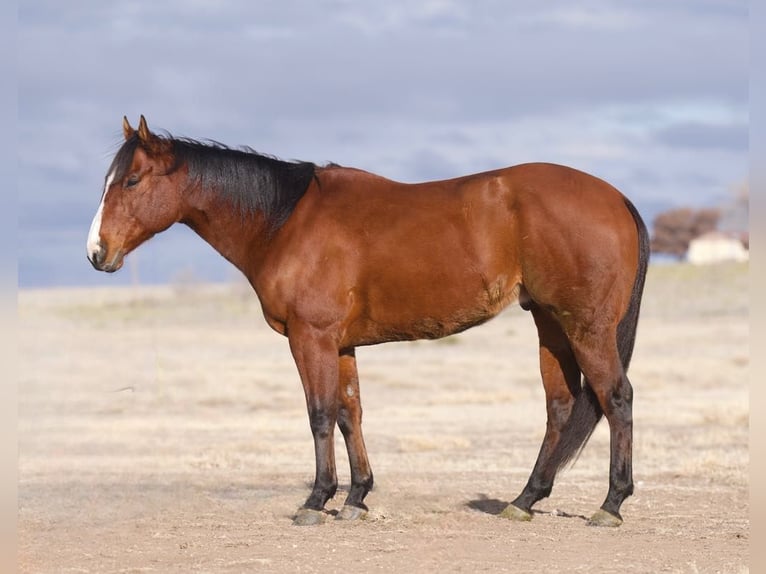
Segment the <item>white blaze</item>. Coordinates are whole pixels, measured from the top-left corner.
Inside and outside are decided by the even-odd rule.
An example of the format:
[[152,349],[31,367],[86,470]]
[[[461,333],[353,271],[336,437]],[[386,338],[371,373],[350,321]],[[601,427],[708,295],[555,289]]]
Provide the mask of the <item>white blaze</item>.
[[112,171],[107,178],[105,185],[104,192],[97,212],[92,222],[89,232],[87,242],[87,254],[89,258],[93,254],[97,253],[101,250],[100,243],[100,230],[105,197],[115,177],[114,171]]

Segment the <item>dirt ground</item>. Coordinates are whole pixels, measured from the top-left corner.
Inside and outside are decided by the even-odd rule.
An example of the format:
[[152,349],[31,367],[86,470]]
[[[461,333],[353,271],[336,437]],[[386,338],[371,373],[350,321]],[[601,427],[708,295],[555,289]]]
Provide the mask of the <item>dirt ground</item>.
[[[523,487],[534,462],[545,427],[544,399],[537,368],[536,336],[531,317],[516,306],[485,325],[440,341],[390,344],[358,350],[366,439],[377,484],[366,500],[372,509],[366,521],[295,528],[290,518],[308,494],[313,475],[313,449],[301,387],[285,340],[265,326],[257,300],[240,285],[145,287],[86,290],[23,291],[19,293],[19,571],[32,573],[191,572],[605,572],[749,573],[749,350],[747,265],[696,268],[680,265],[651,267],[631,377],[635,391],[634,495],[623,506],[624,525],[617,529],[589,528],[584,521],[604,500],[608,476],[608,430],[603,420],[577,463],[560,474],[551,497],[539,502],[533,522],[513,523],[496,515]],[[349,483],[343,440],[336,437],[341,490],[328,508],[339,509]]]

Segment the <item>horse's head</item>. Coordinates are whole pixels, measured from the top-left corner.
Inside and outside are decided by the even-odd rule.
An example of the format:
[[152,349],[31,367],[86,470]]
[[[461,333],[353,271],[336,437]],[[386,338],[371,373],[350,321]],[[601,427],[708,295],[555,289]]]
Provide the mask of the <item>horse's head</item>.
[[113,272],[122,267],[123,257],[152,236],[166,229],[181,218],[182,206],[179,179],[182,175],[176,167],[171,141],[149,131],[145,119],[141,116],[138,129],[133,129],[126,118],[122,119],[125,141],[116,155],[106,176],[104,190],[98,210],[93,220],[87,240],[87,257],[97,270]]

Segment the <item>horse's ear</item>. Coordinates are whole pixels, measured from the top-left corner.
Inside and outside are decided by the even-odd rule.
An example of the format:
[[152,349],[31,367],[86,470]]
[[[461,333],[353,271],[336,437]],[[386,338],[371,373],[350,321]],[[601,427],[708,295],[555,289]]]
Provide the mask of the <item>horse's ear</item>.
[[126,140],[130,139],[136,131],[130,125],[128,120],[126,116],[124,116],[122,125],[124,136]]
[[143,115],[141,115],[137,132],[140,144],[143,149],[152,154],[160,154],[168,151],[168,145],[167,141],[153,133],[149,129],[146,121]]
[[138,130],[139,139],[145,144],[150,143],[155,136],[150,132],[148,128],[147,123],[143,115],[141,114],[139,123]]

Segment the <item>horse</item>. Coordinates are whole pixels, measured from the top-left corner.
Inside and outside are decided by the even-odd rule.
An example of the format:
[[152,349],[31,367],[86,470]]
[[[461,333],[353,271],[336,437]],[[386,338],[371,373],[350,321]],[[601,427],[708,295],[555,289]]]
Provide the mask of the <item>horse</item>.
[[355,348],[384,342],[440,338],[483,324],[514,302],[531,313],[538,332],[540,370],[546,399],[547,425],[539,453],[526,485],[499,515],[517,521],[532,520],[534,503],[550,495],[557,472],[580,453],[603,415],[610,431],[609,487],[604,502],[587,521],[588,525],[614,527],[622,525],[621,504],[633,493],[632,460],[632,386],[626,374],[632,356],[649,255],[648,231],[633,203],[606,181],[573,168],[547,163],[530,163],[446,180],[404,184],[361,170],[338,165],[284,160],[245,148],[151,132],[143,115],[136,130],[123,118],[124,141],[113,158],[87,239],[87,256],[94,269],[110,273],[121,269],[125,256],[156,234],[179,222],[188,226],[244,274],[259,299],[267,325],[287,339],[303,387],[315,452],[315,479],[309,496],[292,519],[295,525],[321,524],[330,514],[325,508],[338,486],[333,438],[336,424],[344,438],[350,466],[351,486],[336,520],[362,519],[369,510],[364,501],[374,482],[362,431],[362,413]]

